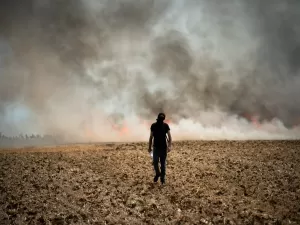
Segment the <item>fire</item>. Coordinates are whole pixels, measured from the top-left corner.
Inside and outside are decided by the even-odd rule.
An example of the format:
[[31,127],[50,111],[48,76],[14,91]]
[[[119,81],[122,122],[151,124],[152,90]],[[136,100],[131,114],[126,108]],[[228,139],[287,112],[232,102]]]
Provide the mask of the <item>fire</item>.
[[170,124],[171,124],[171,120],[170,119],[166,119],[165,122],[165,123]]
[[242,116],[253,123],[252,124],[258,128],[262,127],[261,126],[260,122],[259,121],[259,116],[255,115],[251,115],[246,113]]
[[[112,130],[113,131],[117,133],[117,135],[123,136],[123,137],[128,135],[131,133],[130,128],[128,125],[128,121],[116,122],[111,121],[111,125],[110,126]],[[88,138],[91,141],[97,140],[99,137],[99,136],[92,128],[91,123],[86,123],[85,122],[83,132],[84,130],[84,137]],[[143,126],[145,129],[150,131],[150,127],[154,121],[152,121],[140,118],[137,122],[137,126]],[[171,124],[171,120],[169,119],[164,121],[167,122],[165,123]]]
[[90,141],[93,140],[97,140],[97,136],[98,138],[97,134],[91,129],[92,128],[86,127],[84,131],[84,133],[85,137],[89,139]]
[[126,123],[121,127],[120,132],[121,135],[125,135],[129,133],[129,129]]
[[86,135],[89,137],[93,137],[94,136],[94,132],[92,130],[88,129],[86,131]]
[[259,120],[257,116],[252,116],[251,118],[251,122],[257,127],[259,128],[261,126],[259,122]]
[[126,122],[122,123],[124,124],[118,125],[114,125],[113,123],[112,128],[112,129],[117,132],[121,135],[127,135],[129,133],[129,129]]
[[88,138],[90,142],[92,140],[97,140],[98,135],[97,137],[97,135],[92,128],[91,122],[85,121],[83,123],[82,121],[81,128],[83,132],[83,134],[82,134],[84,138]]

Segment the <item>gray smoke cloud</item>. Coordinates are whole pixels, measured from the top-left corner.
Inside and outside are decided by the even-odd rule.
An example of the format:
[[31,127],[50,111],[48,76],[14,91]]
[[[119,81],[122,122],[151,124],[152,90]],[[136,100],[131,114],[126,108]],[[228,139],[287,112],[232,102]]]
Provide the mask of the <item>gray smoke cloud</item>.
[[[34,130],[43,133],[56,133],[87,140],[93,136],[95,140],[120,140],[120,133],[111,133],[108,129],[129,123],[132,140],[143,139],[139,135],[144,127],[134,127],[138,120],[154,120],[158,112],[165,111],[178,131],[187,130],[184,138],[199,137],[187,135],[192,131],[204,132],[213,127],[232,129],[243,126],[244,138],[261,137],[261,132],[256,136],[249,133],[253,131],[251,124],[246,126],[244,118],[259,116],[260,123],[271,124],[277,119],[285,131],[300,122],[299,78],[300,44],[300,1],[238,1],[232,0],[218,1],[178,1],[160,0],[142,1],[122,0],[118,1],[74,0],[11,0],[3,0],[0,9],[0,103],[1,127],[14,133]],[[30,117],[25,121],[14,124],[9,123],[6,119],[9,107],[15,104],[19,104],[29,109]],[[213,136],[211,130],[206,138]],[[289,136],[289,134],[279,135],[275,137]],[[217,137],[224,135],[224,130]],[[237,136],[229,134],[228,138]]]

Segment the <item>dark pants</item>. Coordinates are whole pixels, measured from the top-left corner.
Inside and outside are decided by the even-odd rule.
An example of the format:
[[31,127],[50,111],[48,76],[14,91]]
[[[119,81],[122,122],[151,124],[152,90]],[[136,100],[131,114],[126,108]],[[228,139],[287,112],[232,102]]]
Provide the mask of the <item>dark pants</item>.
[[[166,172],[166,167],[167,149],[165,148],[158,148],[154,147],[153,152],[153,163],[156,175],[160,175],[162,180],[164,181]],[[159,160],[160,162],[161,168],[159,168]]]

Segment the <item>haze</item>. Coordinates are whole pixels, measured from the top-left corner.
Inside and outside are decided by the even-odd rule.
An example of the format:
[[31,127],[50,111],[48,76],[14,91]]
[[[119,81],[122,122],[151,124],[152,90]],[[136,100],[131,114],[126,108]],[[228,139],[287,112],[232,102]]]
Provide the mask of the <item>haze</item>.
[[134,141],[147,140],[151,123],[155,121],[156,115],[161,111],[165,112],[175,139],[288,139],[300,137],[300,87],[300,2],[296,0],[292,1],[268,0],[219,0],[205,1],[187,0],[183,1],[159,0],[136,1],[130,0],[111,1],[80,0],[2,0],[0,10],[0,130],[9,135],[24,133],[61,134],[70,140],[93,141]]

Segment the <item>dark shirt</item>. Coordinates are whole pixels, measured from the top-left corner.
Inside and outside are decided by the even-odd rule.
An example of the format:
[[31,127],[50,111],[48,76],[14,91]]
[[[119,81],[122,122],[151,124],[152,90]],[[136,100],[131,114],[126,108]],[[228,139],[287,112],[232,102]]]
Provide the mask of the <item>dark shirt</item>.
[[167,137],[166,135],[167,133],[170,129],[168,124],[166,123],[160,123],[156,122],[151,125],[151,131],[153,132],[154,142],[153,146],[157,148],[167,148]]

